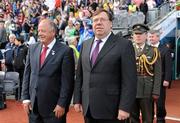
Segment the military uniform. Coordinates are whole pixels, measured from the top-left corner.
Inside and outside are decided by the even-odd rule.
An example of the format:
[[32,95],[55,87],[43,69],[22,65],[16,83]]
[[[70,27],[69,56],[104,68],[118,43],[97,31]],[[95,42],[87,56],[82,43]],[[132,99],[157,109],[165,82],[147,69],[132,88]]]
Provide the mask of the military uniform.
[[[160,92],[161,82],[161,62],[160,55],[158,49],[147,44],[146,45],[146,40],[143,44],[143,48],[140,52],[139,50],[136,41],[134,41],[134,47],[136,55],[137,76],[138,76],[137,87],[136,100],[134,104],[133,110],[130,117],[130,122],[133,123],[140,123],[139,116],[141,110],[142,115],[142,119],[143,123],[153,123],[153,101],[154,103],[152,96],[154,95],[159,96]],[[144,33],[147,33],[148,28],[144,25],[140,24],[136,24],[138,25],[133,26],[133,33],[137,33],[140,35]]]

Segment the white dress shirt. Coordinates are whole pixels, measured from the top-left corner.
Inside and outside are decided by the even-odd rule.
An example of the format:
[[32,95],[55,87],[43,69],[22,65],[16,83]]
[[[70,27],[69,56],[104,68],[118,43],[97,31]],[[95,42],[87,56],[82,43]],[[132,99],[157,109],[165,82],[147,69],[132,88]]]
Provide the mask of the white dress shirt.
[[151,46],[156,47],[157,47],[157,49],[160,44],[160,42],[159,42],[155,44],[151,44]]
[[96,36],[93,42],[92,48],[91,49],[90,58],[91,60],[92,54],[97,44],[97,40],[101,40],[102,41],[99,45],[99,52],[97,53],[99,53],[104,45],[111,34],[111,31],[105,38],[101,39],[98,39]]
[[[56,42],[56,39],[52,39],[54,40],[48,45],[47,46],[48,48],[46,53],[46,57],[47,57],[53,47]],[[45,47],[43,44],[42,48],[43,47],[42,49]],[[41,51],[42,54],[42,50]],[[52,52],[53,52],[53,51],[52,50]]]

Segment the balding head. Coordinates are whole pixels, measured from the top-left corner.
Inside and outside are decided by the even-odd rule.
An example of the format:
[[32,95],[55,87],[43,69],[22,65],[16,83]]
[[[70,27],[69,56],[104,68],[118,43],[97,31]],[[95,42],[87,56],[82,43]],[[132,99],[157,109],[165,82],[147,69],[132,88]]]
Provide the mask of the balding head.
[[57,31],[57,27],[55,23],[53,23],[55,22],[49,19],[44,19],[40,21],[39,25],[42,23],[46,23],[49,28],[56,32]]
[[42,43],[45,45],[47,45],[52,42],[55,37],[56,33],[56,26],[52,20],[48,19],[45,19],[41,20],[38,26],[38,35],[41,42]]

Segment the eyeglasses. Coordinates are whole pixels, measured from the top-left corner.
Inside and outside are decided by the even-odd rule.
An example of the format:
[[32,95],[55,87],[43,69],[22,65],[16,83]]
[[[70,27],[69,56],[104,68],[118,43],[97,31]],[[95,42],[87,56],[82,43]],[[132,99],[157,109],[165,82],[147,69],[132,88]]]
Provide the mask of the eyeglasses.
[[94,21],[92,22],[96,23],[100,21],[101,22],[109,21],[109,19],[103,18],[96,18],[92,20]]
[[133,34],[140,35],[145,34],[145,32],[136,32]]

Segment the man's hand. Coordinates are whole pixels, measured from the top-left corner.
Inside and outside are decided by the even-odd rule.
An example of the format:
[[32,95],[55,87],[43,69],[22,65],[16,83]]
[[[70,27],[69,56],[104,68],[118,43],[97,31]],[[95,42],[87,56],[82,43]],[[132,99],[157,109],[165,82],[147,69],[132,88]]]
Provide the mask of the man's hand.
[[166,87],[170,86],[169,85],[169,81],[164,80],[163,82],[163,86]]
[[25,112],[28,114],[29,114],[29,111],[32,110],[32,107],[30,102],[26,102],[28,103],[23,103],[23,107]]
[[80,104],[75,104],[74,107],[75,111],[78,112],[82,112],[83,110],[82,109],[82,105]]
[[152,95],[153,100],[156,102],[158,100],[159,96],[157,95]]
[[55,113],[55,117],[59,118],[63,116],[65,112],[65,108],[62,107],[58,105],[57,104],[53,112]]
[[118,118],[117,116],[118,120],[123,120],[127,119],[130,115],[129,113],[122,110],[119,110],[118,114]]

